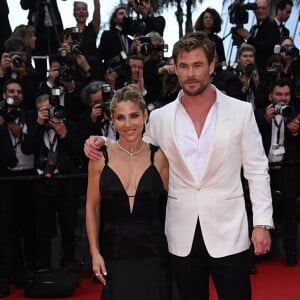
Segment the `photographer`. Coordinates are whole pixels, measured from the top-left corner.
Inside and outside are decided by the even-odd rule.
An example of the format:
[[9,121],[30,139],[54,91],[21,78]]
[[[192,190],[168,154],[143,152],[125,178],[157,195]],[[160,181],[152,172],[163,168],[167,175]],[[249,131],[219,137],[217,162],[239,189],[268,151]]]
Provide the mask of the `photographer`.
[[[24,153],[30,154],[34,154],[34,167],[36,174],[44,178],[35,186],[34,195],[34,220],[33,218],[35,239],[33,243],[36,251],[32,254],[34,259],[32,267],[32,271],[51,268],[51,239],[53,235],[56,222],[56,215],[57,213],[59,222],[62,241],[61,244],[61,265],[65,266],[75,262],[75,232],[77,216],[77,206],[79,194],[76,181],[71,176],[80,173],[82,163],[81,158],[82,152],[76,126],[68,120],[64,120],[63,115],[57,113],[57,110],[61,109],[58,104],[57,96],[51,96],[44,94],[36,98],[37,117],[36,122],[28,128],[28,134],[24,139],[22,147]],[[70,178],[61,179],[55,177],[59,175],[70,175]]]
[[236,28],[235,33],[242,37],[249,44],[253,45],[256,50],[256,62],[259,68],[263,70],[265,69],[267,60],[273,53],[274,46],[279,43],[280,38],[280,34],[277,24],[273,23],[269,16],[269,0],[257,0],[256,3],[257,5],[254,11],[256,18],[257,24],[251,27],[250,32],[244,28]]
[[[113,96],[112,89],[109,84],[103,81],[93,81],[84,87],[81,94],[81,98],[87,109],[84,113],[81,114],[79,122],[80,126],[80,135],[82,139],[82,147],[85,140],[91,135],[99,135],[107,137],[112,140],[116,140],[116,132],[113,124],[111,120],[110,109],[109,107],[111,98]],[[87,165],[88,161],[85,159],[84,166],[84,170],[87,170]]]
[[255,52],[256,54],[255,48],[251,45],[243,43],[240,47],[238,51],[237,60],[237,66],[235,67],[235,71],[241,84],[242,100],[246,101],[251,103],[254,110],[256,109],[255,98],[256,90],[260,80],[260,76],[256,67]]
[[269,93],[269,89],[273,82],[278,79],[282,79],[287,78],[286,74],[284,74],[283,69],[285,64],[285,60],[284,59],[281,55],[275,54],[270,57],[269,58],[267,62],[266,73],[267,75],[265,79],[260,81],[257,87],[257,91],[255,96],[255,100],[256,108],[265,108],[269,103],[268,95]]
[[[151,0],[128,0],[127,9],[127,14],[124,19],[123,24],[123,30],[126,35],[128,34],[135,37],[140,36],[146,35],[148,33],[153,31],[158,32],[162,37],[164,32],[165,26],[165,20],[163,16],[156,16],[158,17],[153,16],[153,10]],[[132,14],[132,10],[136,12],[138,16],[138,19],[133,19],[131,15]]]
[[96,41],[100,26],[101,21],[100,14],[100,0],[94,0],[94,8],[92,20],[87,26],[86,22],[89,15],[87,3],[82,1],[74,1],[73,6],[74,4],[73,14],[75,18],[81,37],[81,43],[84,53],[93,56],[97,57]]
[[142,93],[147,104],[152,103],[157,103],[159,98],[162,86],[162,81],[161,77],[159,73],[159,68],[165,65],[164,53],[167,49],[168,45],[164,43],[162,36],[157,32],[150,32],[145,36],[141,36],[134,39],[132,46],[133,52],[142,57],[144,61],[144,69],[143,73],[144,81],[145,92]]
[[110,29],[103,31],[101,36],[100,43],[98,48],[100,60],[104,62],[105,66],[109,66],[109,62],[119,57],[121,52],[124,52],[127,56],[129,53],[131,41],[123,31],[123,23],[126,12],[126,6],[118,6],[113,12],[111,16],[109,21]]
[[80,115],[85,109],[85,107],[82,103],[80,98],[80,94],[83,87],[83,83],[75,81],[73,78],[72,66],[69,66],[60,56],[56,55],[52,55],[50,58],[50,67],[47,80],[41,83],[39,89],[39,94],[51,94],[51,88],[57,88],[60,90],[59,97],[59,103],[63,106],[65,110],[66,118],[69,120],[77,121]]
[[64,30],[61,36],[61,46],[58,50],[58,53],[62,59],[62,63],[70,67],[72,71],[72,77],[75,81],[80,82],[84,85],[93,80],[99,80],[104,78],[104,68],[101,62],[94,56],[89,55],[83,52],[83,48],[81,44],[80,32],[78,27],[72,27]]
[[300,149],[299,120],[300,116],[293,113],[293,108],[290,103],[291,99],[291,88],[290,83],[286,80],[279,79],[274,81],[269,92],[269,101],[272,103],[264,109],[257,110],[255,113],[259,129],[262,136],[264,148],[269,161],[269,171],[271,179],[271,187],[273,191],[280,191],[282,196],[278,203],[273,199],[275,221],[279,226],[281,223],[283,230],[283,245],[286,255],[286,266],[295,266],[297,262],[297,207],[296,203],[297,195],[300,184]]
[[6,81],[11,78],[18,79],[23,88],[23,96],[24,96],[22,105],[27,108],[34,109],[34,100],[36,96],[36,92],[39,81],[39,77],[38,73],[34,71],[31,67],[26,67],[26,63],[27,57],[26,53],[27,49],[23,40],[18,38],[9,38],[5,43],[5,51],[2,55],[1,59],[0,72],[0,88],[2,88]]
[[[32,219],[32,183],[30,179],[26,180],[34,174],[33,168],[34,164],[34,159],[33,155],[27,155],[22,149],[23,142],[28,133],[28,128],[34,121],[34,114],[22,108],[23,96],[22,87],[19,81],[14,79],[10,79],[3,84],[3,89],[0,113],[0,148],[4,155],[1,159],[1,172],[0,188],[1,192],[0,211],[0,287],[9,293],[8,285],[12,282],[18,286],[22,286],[24,281],[25,271],[25,266],[29,267],[32,262],[31,254],[33,250],[32,241],[32,233],[33,229],[31,221]],[[2,161],[6,157],[7,161]]]

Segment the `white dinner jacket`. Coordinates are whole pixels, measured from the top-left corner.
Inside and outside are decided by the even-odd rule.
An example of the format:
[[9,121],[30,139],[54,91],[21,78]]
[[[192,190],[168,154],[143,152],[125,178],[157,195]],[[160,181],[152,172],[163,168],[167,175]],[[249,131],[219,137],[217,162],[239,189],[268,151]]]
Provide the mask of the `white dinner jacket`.
[[184,257],[190,253],[197,221],[199,219],[204,241],[209,254],[213,257],[223,257],[246,250],[249,246],[248,224],[240,176],[241,166],[244,170],[244,176],[248,179],[252,204],[254,225],[268,225],[273,226],[272,215],[272,206],[268,168],[268,162],[264,151],[260,134],[257,127],[251,104],[226,96],[216,89],[216,95],[218,100],[216,110],[216,126],[208,156],[207,162],[200,180],[194,176],[178,146],[175,134],[175,117],[177,108],[179,104],[179,98],[169,104],[151,112],[149,121],[147,125],[144,140],[160,146],[169,161],[169,189],[166,216],[165,230],[168,241],[169,251],[173,254]]

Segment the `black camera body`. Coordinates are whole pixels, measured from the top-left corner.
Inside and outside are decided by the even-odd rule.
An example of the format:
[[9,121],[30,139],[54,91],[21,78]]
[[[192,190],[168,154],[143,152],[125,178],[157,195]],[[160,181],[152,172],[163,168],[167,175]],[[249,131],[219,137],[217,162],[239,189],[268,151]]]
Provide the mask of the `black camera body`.
[[257,4],[255,3],[249,3],[243,4],[242,1],[236,0],[230,5],[228,9],[229,19],[231,24],[235,24],[238,26],[242,26],[243,24],[247,24],[249,19],[249,15],[248,10],[254,10],[257,8]]
[[279,64],[275,64],[270,67],[272,68],[269,68],[267,72],[273,74],[277,74],[281,73],[281,65]]
[[131,67],[128,65],[127,60],[127,56],[125,52],[123,51],[121,51],[118,55],[112,58],[108,61],[108,66],[109,72],[116,72],[116,73],[119,78],[123,78],[126,80],[131,77]]
[[8,97],[7,99],[0,101],[0,115],[4,120],[6,122],[10,122],[16,120],[20,115],[21,114],[20,109],[19,109],[14,106],[15,102],[13,98],[12,97]]
[[58,122],[61,120],[65,119],[65,110],[64,106],[60,105],[60,98],[61,92],[60,88],[52,88],[51,91],[49,99],[49,102],[51,106],[52,107],[48,109],[49,119],[50,119],[54,122]]
[[238,66],[234,69],[240,77],[240,75],[241,75],[245,76],[249,78],[252,74],[255,69],[256,71],[256,67],[255,64],[249,64],[244,68],[240,68],[242,67]]
[[285,52],[286,56],[289,56],[291,59],[295,59],[299,58],[299,49],[293,45],[286,45],[282,46],[280,51],[283,52]]
[[151,54],[154,51],[160,51],[167,52],[168,50],[168,44],[166,44],[162,43],[153,45],[151,38],[146,36],[140,36],[139,39],[141,41],[141,45],[140,47],[142,54],[146,56]]
[[110,103],[112,96],[113,93],[112,92],[111,86],[108,84],[102,84],[101,88],[102,94],[103,103],[102,101],[101,104],[101,108],[103,113],[108,117],[110,117],[111,116]]
[[281,102],[277,102],[279,103],[274,103],[273,105],[275,112],[275,114],[278,114],[283,116],[284,117],[291,117],[291,116],[293,112],[293,111],[292,107]]
[[20,68],[23,64],[23,60],[21,56],[17,54],[13,53],[12,53],[8,56],[11,58],[12,64],[13,64],[15,68]]

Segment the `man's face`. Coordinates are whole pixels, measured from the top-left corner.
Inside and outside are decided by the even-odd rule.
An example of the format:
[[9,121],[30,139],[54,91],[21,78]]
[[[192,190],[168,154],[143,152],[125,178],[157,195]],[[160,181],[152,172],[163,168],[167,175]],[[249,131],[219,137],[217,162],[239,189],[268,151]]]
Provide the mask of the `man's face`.
[[141,71],[142,73],[144,64],[142,60],[134,59],[130,59],[129,62],[129,66],[130,64],[132,75],[131,73],[131,78],[133,82],[137,82],[138,81],[140,77],[139,76]]
[[175,67],[176,74],[177,74],[180,85],[185,93],[190,96],[195,96],[203,93],[206,88],[207,88],[211,81],[211,74],[213,73],[215,65],[215,61],[214,60],[209,64],[204,51],[202,48],[198,48],[187,52],[189,51],[184,51],[179,53]]
[[22,103],[23,99],[22,87],[17,83],[11,83],[7,85],[6,90],[3,94],[3,99],[8,99],[6,98],[11,97],[13,98],[15,102],[14,104],[15,106],[19,106]]
[[88,17],[88,13],[87,6],[83,3],[77,3],[74,10],[74,16],[78,24],[79,23],[83,23],[85,24]]
[[281,22],[286,22],[289,18],[292,11],[292,6],[287,4],[283,10],[278,9],[278,17]]
[[258,23],[259,23],[265,20],[269,15],[269,8],[267,0],[256,0],[257,8],[255,11],[256,18]]
[[242,51],[238,59],[238,62],[242,68],[247,68],[245,67],[249,64],[253,64],[255,63],[255,59],[254,52],[252,51]]
[[122,8],[118,10],[116,14],[116,16],[114,20],[116,24],[117,25],[121,26],[123,25],[123,21],[126,11],[126,10]]
[[149,0],[141,0],[140,3],[140,5],[137,5],[138,11],[144,16],[148,15],[152,12],[152,8],[151,1]]
[[273,103],[285,103],[283,104],[288,105],[290,102],[290,89],[288,85],[286,85],[282,87],[280,86],[276,86],[272,92],[272,93],[269,94],[269,100]]

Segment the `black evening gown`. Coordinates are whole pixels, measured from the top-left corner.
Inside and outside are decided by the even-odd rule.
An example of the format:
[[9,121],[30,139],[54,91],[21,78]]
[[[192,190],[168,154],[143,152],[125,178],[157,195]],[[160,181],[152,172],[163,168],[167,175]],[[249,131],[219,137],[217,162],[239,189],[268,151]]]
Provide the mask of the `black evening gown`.
[[105,261],[108,273],[107,284],[103,289],[101,300],[170,300],[170,280],[167,241],[164,232],[164,223],[166,196],[161,178],[153,163],[156,147],[150,144],[151,155],[149,159],[150,165],[145,171],[141,178],[137,188],[132,212],[130,213],[129,198],[118,176],[108,165],[108,157],[105,146],[103,151],[106,162],[100,178],[101,202],[101,216],[100,251]]

